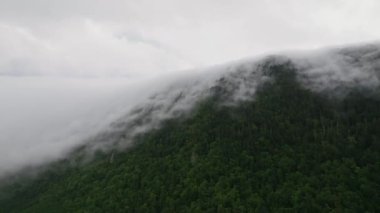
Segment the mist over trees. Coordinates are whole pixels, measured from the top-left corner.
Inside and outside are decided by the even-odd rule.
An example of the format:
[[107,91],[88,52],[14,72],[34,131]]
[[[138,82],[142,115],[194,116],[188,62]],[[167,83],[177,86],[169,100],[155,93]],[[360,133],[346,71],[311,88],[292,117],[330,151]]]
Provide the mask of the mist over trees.
[[280,0],[253,1],[249,0],[159,0],[0,0],[0,213],[89,212],[284,212],[380,212],[380,27],[380,1],[376,0]]
[[279,64],[269,64],[264,68],[274,80],[262,82],[257,89],[254,100],[246,100],[237,105],[225,105],[224,101],[229,94],[222,82],[213,89],[213,95],[197,104],[191,116],[184,118],[174,118],[166,120],[161,128],[139,135],[135,140],[135,146],[124,152],[97,152],[95,160],[89,164],[72,166],[73,162],[69,160],[56,163],[39,177],[32,181],[19,181],[2,189],[2,198],[0,202],[0,211],[5,212],[99,212],[360,212],[379,212],[380,193],[380,133],[377,129],[380,125],[380,98],[376,92],[379,88],[370,89],[357,87],[351,88],[342,99],[336,99],[303,87],[297,80],[297,71],[291,62]]

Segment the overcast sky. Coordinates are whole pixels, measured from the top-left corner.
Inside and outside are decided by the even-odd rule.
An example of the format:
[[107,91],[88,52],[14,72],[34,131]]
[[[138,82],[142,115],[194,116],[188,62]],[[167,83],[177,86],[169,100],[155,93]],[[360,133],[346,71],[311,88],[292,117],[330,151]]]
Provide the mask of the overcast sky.
[[[83,139],[100,131],[113,121],[119,118],[140,101],[172,82],[176,81],[181,77],[188,81],[187,75],[193,75],[195,69],[249,57],[286,50],[318,48],[324,46],[379,40],[380,1],[376,0],[196,0],[0,0],[0,176],[30,164],[34,165],[62,157],[72,147],[83,143]],[[200,71],[202,80],[206,79],[203,71]]]
[[291,49],[305,49],[323,46],[377,40],[380,35],[378,24],[380,19],[380,2],[376,0],[259,0],[63,0],[0,0],[0,74],[11,75],[48,75],[89,77],[120,76],[140,76],[207,66],[228,61],[270,52]]

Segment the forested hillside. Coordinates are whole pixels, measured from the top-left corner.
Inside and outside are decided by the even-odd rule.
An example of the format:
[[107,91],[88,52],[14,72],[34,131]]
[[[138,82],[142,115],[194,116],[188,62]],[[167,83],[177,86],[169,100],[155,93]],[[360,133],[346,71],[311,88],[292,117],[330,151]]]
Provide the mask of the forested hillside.
[[163,212],[380,212],[380,100],[377,94],[379,89],[370,90],[359,88],[350,89],[347,95],[338,99],[308,90],[297,82],[297,70],[289,63],[268,67],[268,72],[273,79],[259,86],[254,98],[234,105],[225,104],[226,93],[222,83],[213,89],[214,94],[198,104],[190,116],[182,119],[176,118],[165,121],[161,128],[138,136],[135,140],[135,146],[125,151],[98,152],[95,161],[82,165],[67,166],[68,161],[57,162],[48,170],[32,181],[17,182],[3,188],[2,198],[0,202],[0,212]]

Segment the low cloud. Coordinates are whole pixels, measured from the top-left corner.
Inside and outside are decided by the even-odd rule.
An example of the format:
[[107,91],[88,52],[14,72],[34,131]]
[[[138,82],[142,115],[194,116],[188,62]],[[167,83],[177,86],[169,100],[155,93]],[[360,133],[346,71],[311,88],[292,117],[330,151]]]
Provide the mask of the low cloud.
[[[211,88],[221,74],[241,69],[240,75],[231,74],[228,78],[236,95],[231,102],[245,100],[254,94],[256,85],[264,80],[259,72],[251,75],[250,71],[258,66],[250,60],[230,66],[207,69],[202,68],[244,58],[291,49],[314,49],[321,46],[343,44],[378,39],[380,35],[378,26],[380,3],[375,0],[351,0],[310,0],[301,2],[297,0],[286,0],[279,2],[274,0],[260,1],[243,0],[231,1],[218,0],[202,1],[198,0],[184,1],[165,0],[161,1],[144,0],[134,1],[114,0],[110,1],[96,0],[69,0],[65,1],[51,0],[2,0],[0,5],[0,175],[16,170],[28,164],[39,164],[63,157],[72,148],[83,143],[85,139],[107,129],[115,121],[132,118],[128,112],[138,106],[151,106],[150,111],[158,110],[153,113],[149,125],[142,126],[142,130],[158,126],[161,120],[174,115],[179,111],[188,110],[199,98],[205,95],[204,91]],[[334,57],[316,56],[311,61],[304,58],[294,58],[308,77],[314,77],[313,89],[335,85],[334,82],[366,81],[378,84],[377,80],[368,75],[358,74],[356,70],[373,68],[358,65],[348,71],[344,68],[350,56],[333,53]]]
[[317,51],[307,52],[301,52],[294,54],[290,54],[290,57],[300,71],[300,81],[306,87],[318,92],[327,92],[331,95],[343,97],[351,88],[361,88],[372,89],[380,87],[380,62],[380,43],[372,43],[370,44],[363,44],[346,47],[325,48]]
[[136,79],[132,82],[127,79],[82,79],[39,77],[0,77],[0,98],[1,102],[0,109],[0,175],[28,165],[35,165],[43,162],[61,158],[72,148],[82,143],[84,139],[98,132],[130,110],[132,106],[145,98],[152,93],[151,89],[160,87],[149,79]]

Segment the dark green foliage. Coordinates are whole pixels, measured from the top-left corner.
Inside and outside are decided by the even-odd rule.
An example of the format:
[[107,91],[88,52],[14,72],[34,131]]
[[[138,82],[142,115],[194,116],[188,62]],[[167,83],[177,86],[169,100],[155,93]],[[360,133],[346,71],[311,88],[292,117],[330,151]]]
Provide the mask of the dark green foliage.
[[135,147],[126,152],[115,154],[113,162],[109,162],[111,154],[105,154],[93,162],[84,166],[48,172],[36,180],[22,186],[14,185],[7,188],[13,192],[10,198],[5,198],[0,201],[0,212],[380,212],[380,130],[380,101],[354,91],[341,101],[335,101],[313,93],[299,86],[295,79],[295,74],[289,66],[272,67],[275,82],[262,85],[256,95],[255,101],[245,102],[235,107],[221,106],[217,97],[210,98],[199,104],[192,117],[182,121],[174,119],[166,121],[161,129],[153,131],[138,138]]

